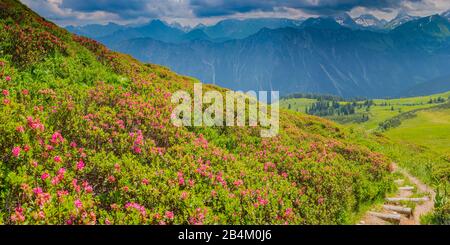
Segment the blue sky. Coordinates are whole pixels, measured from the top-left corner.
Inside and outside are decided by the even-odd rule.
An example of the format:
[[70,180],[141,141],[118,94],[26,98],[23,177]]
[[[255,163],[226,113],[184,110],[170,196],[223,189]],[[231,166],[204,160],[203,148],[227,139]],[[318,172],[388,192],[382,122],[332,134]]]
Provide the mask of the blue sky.
[[123,24],[140,23],[157,18],[170,22],[178,22],[184,25],[195,25],[199,23],[212,24],[220,20],[227,18],[281,17],[286,18],[297,18],[332,14],[346,12],[353,16],[369,13],[381,18],[389,19],[394,17],[398,11],[402,10],[414,15],[424,16],[442,12],[450,9],[450,0],[20,0],[43,16],[61,25],[80,25],[96,23],[104,24],[110,22],[114,22]]

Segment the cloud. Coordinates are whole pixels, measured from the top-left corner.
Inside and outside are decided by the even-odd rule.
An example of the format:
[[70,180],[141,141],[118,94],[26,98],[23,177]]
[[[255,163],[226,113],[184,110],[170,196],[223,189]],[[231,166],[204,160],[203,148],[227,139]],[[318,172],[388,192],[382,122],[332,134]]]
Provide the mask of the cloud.
[[[313,14],[322,15],[331,14],[339,12],[349,11],[356,7],[364,7],[370,9],[375,9],[386,10],[400,7],[404,0],[333,0],[287,0],[271,1],[249,0],[245,1],[235,0],[191,0],[191,6],[196,16],[203,17],[226,15],[256,11],[264,11],[269,12],[273,11],[277,8],[296,9],[300,9],[305,12]],[[409,0],[414,2],[423,0]]]
[[446,0],[20,0],[43,16],[62,25],[71,24],[103,23],[107,22],[128,23],[142,22],[154,18],[163,19],[167,21],[176,20],[187,23],[204,22],[226,18],[244,18],[254,16],[279,16],[297,18],[301,15],[303,16],[328,15],[342,12],[357,13],[363,12],[374,13],[378,16],[393,16],[400,8],[416,15],[426,15],[444,11],[450,8],[450,1]]

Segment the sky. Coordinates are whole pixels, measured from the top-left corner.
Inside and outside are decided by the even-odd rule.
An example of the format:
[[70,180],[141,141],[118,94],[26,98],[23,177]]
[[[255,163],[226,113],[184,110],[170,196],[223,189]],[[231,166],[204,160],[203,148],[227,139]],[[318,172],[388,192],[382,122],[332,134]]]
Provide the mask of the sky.
[[111,22],[122,24],[134,24],[145,23],[152,19],[160,19],[170,23],[177,22],[185,26],[194,26],[200,23],[208,25],[213,24],[223,19],[234,18],[240,19],[262,17],[277,17],[294,19],[342,13],[347,13],[354,17],[364,14],[372,14],[379,18],[389,20],[395,17],[400,10],[416,16],[425,16],[450,10],[450,0],[22,0],[20,1],[44,17],[62,26],[72,25],[103,24]]

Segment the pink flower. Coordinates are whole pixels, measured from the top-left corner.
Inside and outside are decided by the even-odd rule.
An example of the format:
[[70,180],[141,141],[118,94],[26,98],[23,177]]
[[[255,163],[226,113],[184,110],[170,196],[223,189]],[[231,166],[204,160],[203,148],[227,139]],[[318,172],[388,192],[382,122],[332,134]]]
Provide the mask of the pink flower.
[[3,102],[5,105],[9,105],[10,104],[10,100],[8,99],[4,99]]
[[149,183],[148,179],[144,178],[142,181],[142,184],[146,185],[150,184]]
[[287,217],[289,217],[293,212],[292,208],[288,208],[287,210],[286,208],[285,215]]
[[63,176],[65,174],[66,170],[65,168],[60,168],[57,173],[59,173],[57,174]]
[[46,180],[49,176],[49,174],[48,173],[44,173],[41,175],[41,179],[44,180]]
[[74,201],[74,204],[77,209],[81,209],[83,204],[82,203],[79,199],[78,199]]
[[26,89],[22,90],[22,92],[23,95],[28,95],[29,93],[30,92]]
[[93,190],[92,186],[88,185],[84,188],[87,193],[92,193],[93,191]]
[[324,201],[324,198],[323,197],[319,197],[318,202],[319,205],[322,205]]
[[19,157],[19,156],[21,152],[21,148],[18,146],[17,146],[12,149],[12,153],[14,157]]
[[17,128],[16,126],[16,131],[20,133],[23,133],[25,130],[23,126],[18,126]]
[[9,95],[9,91],[7,90],[3,90],[2,93],[5,97]]
[[60,143],[61,143],[65,140],[64,139],[60,133],[61,132],[55,132],[52,136],[51,140],[50,141],[52,144],[57,145]]
[[30,146],[29,145],[25,145],[24,147],[24,151],[27,152],[30,150]]
[[60,156],[55,156],[54,159],[54,161],[58,163],[62,161],[60,160],[62,160]]
[[137,146],[133,148],[133,151],[137,154],[141,154],[142,153],[142,149],[139,147]]
[[11,77],[10,76],[6,76],[5,79],[5,80],[9,82],[10,80],[11,82]]
[[186,200],[188,196],[188,193],[184,191],[181,193],[181,200]]
[[115,177],[114,176],[110,176],[109,175],[108,180],[110,183],[114,183],[115,181]]
[[72,141],[70,144],[70,145],[72,148],[76,148],[77,147],[77,143]]
[[79,170],[82,171],[84,169],[85,165],[83,161],[81,160],[77,163],[76,167],[78,171]]
[[234,185],[237,187],[241,186],[242,184],[243,186],[243,180],[236,180],[235,182],[234,180]]
[[37,130],[44,131],[44,126],[40,121],[39,119],[34,119],[33,117],[29,117],[27,118],[28,126],[31,128]]
[[34,188],[33,191],[35,194],[36,195],[42,194],[43,192],[42,188],[38,187],[36,188]]
[[165,216],[167,219],[174,219],[174,213],[171,211],[166,211]]

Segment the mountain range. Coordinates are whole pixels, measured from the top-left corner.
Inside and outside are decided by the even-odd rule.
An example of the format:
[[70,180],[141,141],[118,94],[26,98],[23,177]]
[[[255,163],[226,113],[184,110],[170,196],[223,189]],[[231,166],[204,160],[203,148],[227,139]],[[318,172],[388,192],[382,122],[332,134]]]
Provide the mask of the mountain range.
[[98,25],[68,29],[78,34],[90,36],[115,50],[130,54],[142,61],[160,64],[169,67],[179,73],[195,77],[207,82],[237,90],[279,90],[282,95],[294,92],[328,93],[348,97],[360,96],[373,97],[393,97],[419,94],[414,89],[441,77],[450,75],[447,67],[450,65],[450,31],[449,13],[420,18],[401,12],[390,23],[367,14],[353,19],[347,14],[296,20],[272,18],[268,19],[224,20],[212,26],[200,25],[187,31],[180,25],[171,25],[159,20],[155,20],[140,26],[119,26],[112,24],[106,25],[103,33]]

